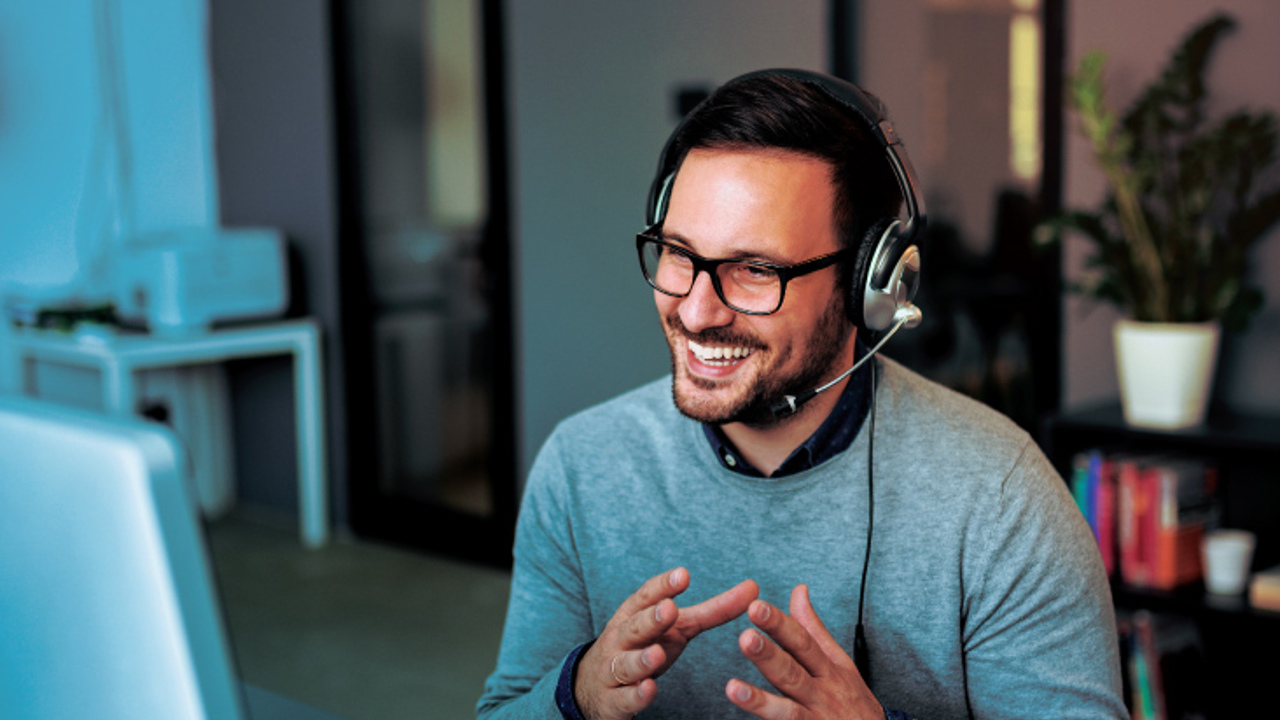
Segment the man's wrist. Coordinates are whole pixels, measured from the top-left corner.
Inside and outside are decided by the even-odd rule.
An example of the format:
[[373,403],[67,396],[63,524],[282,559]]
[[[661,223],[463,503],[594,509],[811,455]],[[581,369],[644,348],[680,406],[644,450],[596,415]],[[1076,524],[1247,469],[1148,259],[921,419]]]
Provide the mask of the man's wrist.
[[595,642],[592,640],[577,647],[570,652],[562,666],[555,693],[555,699],[557,706],[565,720],[586,720],[578,707],[574,693],[574,688],[578,663],[585,652]]

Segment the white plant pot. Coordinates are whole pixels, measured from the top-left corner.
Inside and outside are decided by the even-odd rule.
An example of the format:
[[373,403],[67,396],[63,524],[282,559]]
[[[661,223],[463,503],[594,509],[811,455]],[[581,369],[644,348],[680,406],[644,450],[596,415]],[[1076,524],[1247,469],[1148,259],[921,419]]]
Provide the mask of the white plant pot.
[[1123,411],[1127,423],[1136,426],[1167,429],[1179,429],[1202,424],[1205,418],[1219,346],[1220,326],[1216,323],[1148,323],[1122,319],[1114,325],[1114,339]]

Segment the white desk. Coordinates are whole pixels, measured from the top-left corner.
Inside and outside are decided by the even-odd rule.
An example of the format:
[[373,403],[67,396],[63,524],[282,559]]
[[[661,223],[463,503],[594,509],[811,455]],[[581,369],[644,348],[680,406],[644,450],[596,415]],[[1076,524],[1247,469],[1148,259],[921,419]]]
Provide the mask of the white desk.
[[15,330],[8,338],[14,350],[18,392],[35,395],[35,365],[40,361],[100,369],[102,376],[104,408],[112,414],[131,415],[136,401],[135,371],[224,361],[245,358],[289,354],[293,359],[301,542],[310,547],[319,547],[328,542],[329,533],[322,366],[317,323],[309,319],[221,329],[186,337],[173,338],[131,333],[85,338],[51,331]]

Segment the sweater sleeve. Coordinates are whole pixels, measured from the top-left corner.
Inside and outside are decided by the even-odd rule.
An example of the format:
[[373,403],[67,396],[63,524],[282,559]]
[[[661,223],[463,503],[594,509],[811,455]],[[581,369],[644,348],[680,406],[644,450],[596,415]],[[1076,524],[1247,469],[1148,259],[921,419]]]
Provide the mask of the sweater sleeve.
[[553,437],[541,451],[530,474],[517,525],[511,590],[497,666],[486,682],[476,710],[479,719],[536,718],[559,720],[563,717],[555,696],[560,673],[574,650],[594,637],[586,593],[573,543],[566,472]]
[[1101,559],[1084,518],[1075,510],[1063,482],[1034,444],[1029,442],[1002,485],[1000,497],[984,524],[984,537],[966,574],[977,579],[966,592],[964,641],[968,696],[974,718],[1059,718],[1094,719],[1127,717],[1120,693],[1120,672],[1114,611]]

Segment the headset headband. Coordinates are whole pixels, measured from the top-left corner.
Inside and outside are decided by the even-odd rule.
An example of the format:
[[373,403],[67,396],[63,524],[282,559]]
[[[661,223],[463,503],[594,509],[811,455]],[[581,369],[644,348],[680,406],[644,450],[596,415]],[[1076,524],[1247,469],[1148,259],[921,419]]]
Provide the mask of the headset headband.
[[[780,68],[755,71],[734,78],[727,84],[758,77],[787,77],[814,87],[854,112],[862,121],[878,144],[883,148],[896,179],[905,205],[906,217],[898,231],[898,237],[910,244],[922,233],[927,222],[927,215],[922,197],[916,191],[915,172],[903,145],[889,120],[881,104],[852,83],[824,74],[799,69]],[[646,219],[649,225],[656,224],[664,217],[676,171],[676,158],[672,157],[675,140],[689,117],[697,113],[696,107],[677,127],[669,137],[660,157],[658,173],[650,187]]]

